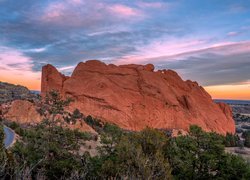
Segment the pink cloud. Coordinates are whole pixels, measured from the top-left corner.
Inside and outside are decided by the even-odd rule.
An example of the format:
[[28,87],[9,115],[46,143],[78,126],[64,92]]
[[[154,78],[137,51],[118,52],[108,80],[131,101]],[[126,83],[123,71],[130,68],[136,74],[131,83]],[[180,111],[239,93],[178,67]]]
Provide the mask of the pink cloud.
[[227,33],[227,36],[236,36],[240,33],[238,32],[236,32],[232,31],[232,32]]
[[91,26],[95,26],[98,24],[105,22],[120,22],[120,20],[125,18],[130,21],[136,21],[141,19],[144,17],[144,13],[141,10],[121,4],[115,4],[111,5],[107,3],[101,2],[94,0],[90,1],[80,0],[67,0],[60,2],[53,2],[48,5],[43,12],[42,16],[40,18],[41,20],[50,23],[54,23],[51,25],[59,24],[65,26],[86,26],[90,27]]
[[64,3],[53,3],[49,5],[45,11],[43,17],[42,15],[42,20],[46,21],[50,21],[55,20],[61,18],[61,15],[62,17],[64,12],[66,8],[66,7]]
[[84,2],[83,0],[68,0],[68,2],[71,2],[75,4],[80,4]]
[[238,42],[219,42],[215,44],[208,41],[210,40],[196,39],[171,39],[173,40],[167,39],[159,39],[146,46],[140,47],[137,50],[137,52],[131,55],[121,57],[116,62],[117,64],[138,63],[143,63],[149,61],[159,61],[157,60],[171,61],[185,58],[186,57],[194,56],[198,57],[204,55],[204,53],[211,53],[221,55],[233,55],[242,53],[246,52],[250,52],[250,41]]
[[250,41],[244,41],[240,42],[223,42],[216,44],[214,44],[207,49],[207,51],[210,50],[214,50],[212,51],[218,54],[229,55],[238,54],[246,52],[250,52]]
[[109,7],[109,9],[111,12],[112,13],[113,13],[120,16],[124,17],[139,16],[143,16],[143,13],[137,9],[129,7],[130,6],[126,6],[121,4],[117,4],[115,5],[111,5],[113,6]]
[[19,84],[27,86],[32,89],[39,89],[40,87],[40,83],[39,79],[40,77],[40,73],[38,72],[34,72],[32,71],[33,63],[31,59],[23,54],[23,53],[15,49],[0,46],[0,81],[13,83],[15,84]]
[[193,39],[172,39],[167,38],[163,39],[160,39],[153,42],[143,47],[139,47],[136,54],[131,55],[122,57],[119,59],[118,64],[133,63],[142,63],[146,61],[150,58],[155,58],[163,56],[174,56],[174,55],[182,53],[196,50],[200,48],[206,47],[207,43],[205,40]]
[[141,1],[137,3],[138,6],[142,8],[164,8],[168,6],[168,4],[167,3],[159,2],[145,2]]

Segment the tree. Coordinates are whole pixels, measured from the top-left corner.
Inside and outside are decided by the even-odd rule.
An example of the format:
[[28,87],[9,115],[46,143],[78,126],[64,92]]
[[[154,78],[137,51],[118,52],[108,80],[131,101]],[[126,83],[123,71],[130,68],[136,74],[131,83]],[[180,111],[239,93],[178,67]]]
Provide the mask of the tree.
[[[166,149],[166,156],[169,160],[170,164],[173,169],[172,173],[176,179],[216,179],[214,178],[223,179],[226,177],[228,177],[224,179],[238,179],[238,177],[243,177],[249,180],[249,167],[244,160],[243,161],[240,157],[236,157],[230,154],[226,154],[224,150],[223,137],[217,134],[213,133],[207,133],[203,131],[200,127],[196,126],[191,126],[190,128],[189,135],[176,137],[170,140],[168,145]],[[244,173],[240,175],[237,175],[238,172]]]
[[234,135],[230,133],[226,133],[226,137],[225,138],[224,143],[226,147],[235,147],[239,145],[239,137],[236,135]]
[[163,148],[168,140],[164,133],[156,130],[150,129],[146,129],[141,132],[133,133],[121,133],[113,126],[108,125],[106,130],[104,132],[110,134],[100,138],[104,138],[102,149],[105,153],[102,155],[101,164],[102,164],[99,170],[101,177],[107,178],[116,178],[121,179],[125,178],[132,179],[171,179],[171,169],[167,160],[164,156]]
[[4,132],[2,124],[0,122],[0,178],[2,178],[4,176],[7,164],[7,158],[4,145]]
[[84,119],[85,123],[92,127],[96,132],[101,133],[103,129],[104,124],[98,119],[93,118],[93,117],[89,115],[85,118]]
[[69,112],[65,111],[65,107],[67,107],[72,101],[72,99],[68,98],[64,99],[62,98],[58,91],[52,90],[46,95],[44,100],[39,111],[41,115],[43,115],[45,118],[45,123],[46,121],[48,125],[53,127],[54,126],[59,123],[62,124],[63,122],[63,117],[66,116],[66,118],[69,114]]
[[5,148],[4,143],[4,139],[5,135],[4,134],[4,129],[2,123],[0,123],[0,179],[9,179],[13,176],[14,172],[13,170],[14,164],[13,158],[11,154]]
[[103,132],[101,134],[101,141],[102,147],[100,152],[102,153],[100,154],[112,154],[114,152],[115,148],[116,145],[120,142],[123,132],[118,126],[112,124],[106,123],[103,128]]
[[65,127],[61,126],[62,119],[59,119],[65,115],[69,114],[64,109],[70,102],[70,100],[63,100],[60,95],[56,92],[52,90],[46,98],[42,107],[42,111],[46,118],[44,122],[34,127],[27,129],[23,133],[22,142],[16,142],[16,143],[12,150],[15,156],[18,169],[17,171],[20,177],[25,174],[26,177],[31,177],[36,180],[39,177],[43,177],[47,179],[66,179],[71,177],[73,171],[81,172],[82,168],[80,159],[80,155],[78,153],[80,145],[79,143],[79,139],[85,140],[89,140],[90,136],[84,135],[85,133],[78,132],[77,130],[70,130]]
[[250,147],[250,131],[245,131],[246,132],[243,132],[242,136],[245,140],[244,139],[244,144],[246,147]]

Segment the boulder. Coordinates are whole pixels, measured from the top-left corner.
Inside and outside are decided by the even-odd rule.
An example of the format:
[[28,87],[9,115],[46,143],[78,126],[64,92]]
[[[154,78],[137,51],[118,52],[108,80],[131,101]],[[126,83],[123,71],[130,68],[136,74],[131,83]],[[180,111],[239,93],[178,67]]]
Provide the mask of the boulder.
[[148,64],[144,66],[144,70],[152,72],[154,71],[154,65],[152,64]]
[[10,108],[6,114],[5,113],[4,118],[10,121],[14,121],[21,124],[34,124],[39,123],[42,119],[42,118],[38,112],[37,113],[36,107],[34,104],[28,101],[24,100],[16,100],[12,102]]

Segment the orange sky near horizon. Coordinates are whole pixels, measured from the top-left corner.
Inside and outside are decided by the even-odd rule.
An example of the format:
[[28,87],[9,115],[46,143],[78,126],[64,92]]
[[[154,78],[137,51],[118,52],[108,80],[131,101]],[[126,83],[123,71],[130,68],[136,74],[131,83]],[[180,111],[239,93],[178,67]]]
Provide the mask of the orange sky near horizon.
[[228,99],[245,100],[250,100],[250,84],[245,84],[243,85],[224,85],[210,86],[204,87],[209,93],[213,98],[214,99]]
[[[250,100],[250,84],[245,84],[243,85],[224,85],[206,86],[204,87],[208,93],[212,96],[213,99],[229,99],[246,100]],[[27,87],[31,90],[39,90],[40,92],[41,84],[40,77],[40,73],[37,73],[32,76],[28,75],[24,77],[23,75],[17,76],[19,75],[14,76],[9,74],[10,75],[6,75],[2,76],[3,75],[1,72],[0,77],[0,81],[15,84],[22,85]]]

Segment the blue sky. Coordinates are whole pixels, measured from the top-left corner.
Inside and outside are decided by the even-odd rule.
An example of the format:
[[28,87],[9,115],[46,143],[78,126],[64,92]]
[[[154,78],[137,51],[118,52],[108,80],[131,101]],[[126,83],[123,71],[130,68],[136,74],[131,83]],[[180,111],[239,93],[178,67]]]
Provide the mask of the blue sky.
[[93,59],[98,59],[108,63],[120,64],[135,63],[153,63],[158,68],[174,69],[185,79],[197,80],[202,85],[207,86],[230,85],[244,85],[249,88],[250,78],[250,0],[178,0],[160,1],[126,0],[122,1],[106,0],[45,0],[41,1],[31,0],[0,0],[0,80],[13,82],[16,78],[27,79],[15,82],[27,84],[26,80],[38,83],[42,66],[48,63],[52,64],[68,75],[78,62]]

